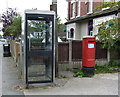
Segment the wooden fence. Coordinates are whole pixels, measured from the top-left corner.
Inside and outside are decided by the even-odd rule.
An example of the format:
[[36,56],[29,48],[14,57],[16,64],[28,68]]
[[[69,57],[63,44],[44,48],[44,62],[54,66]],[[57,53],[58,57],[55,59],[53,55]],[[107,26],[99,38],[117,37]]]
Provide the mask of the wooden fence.
[[[70,54],[69,46],[69,42],[65,43],[59,43],[58,46],[58,61],[61,62],[65,62],[69,61],[69,52]],[[82,58],[82,41],[77,41],[75,40],[70,42],[72,42],[72,48],[71,50],[72,54],[72,58],[71,56],[72,60],[72,61],[81,60]],[[107,50],[102,48],[102,43],[98,42],[96,44],[96,53],[95,58],[98,59],[107,59]]]
[[[82,64],[82,41],[77,40],[73,40],[68,42],[62,43],[58,43],[58,62],[59,66],[57,67],[59,67],[59,71],[63,70],[67,70],[69,67],[69,69],[74,68],[80,68]],[[98,42],[96,44],[96,54],[95,56],[96,60],[96,64],[103,64],[107,63],[107,50],[102,48],[102,43]]]
[[64,43],[63,41],[63,43],[59,43],[58,46],[58,58],[59,62],[68,62],[69,60],[69,43],[67,42]]
[[[68,68],[80,68],[82,63],[82,41],[74,40],[67,42],[58,43],[58,61],[59,67],[58,65],[59,70],[66,70]],[[98,42],[96,44],[96,54],[95,56],[97,64],[105,64],[107,61],[107,50],[102,48],[102,43]],[[20,49],[21,45],[20,47],[21,44],[19,42],[11,41],[10,44],[11,48],[11,52],[13,59],[14,57],[15,62],[19,64],[19,53],[21,53]],[[112,55],[111,58],[113,58]],[[112,52],[111,54],[113,54]]]
[[81,60],[82,58],[82,41],[74,41],[76,40],[72,41],[72,60]]

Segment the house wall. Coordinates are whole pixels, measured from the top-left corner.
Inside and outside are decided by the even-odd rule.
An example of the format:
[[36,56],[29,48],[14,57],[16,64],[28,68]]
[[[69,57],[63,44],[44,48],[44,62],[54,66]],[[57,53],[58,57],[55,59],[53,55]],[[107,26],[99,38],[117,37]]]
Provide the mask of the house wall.
[[[88,21],[83,21],[85,22],[76,23],[72,23],[67,25],[67,34],[66,32],[67,39],[76,40],[82,40],[83,36],[87,36],[88,34]],[[74,28],[74,38],[68,38],[68,30],[69,32],[71,28]]]
[[82,41],[83,36],[87,36],[88,34],[88,21],[85,21],[81,23],[80,29],[81,37],[80,37]]
[[81,38],[81,24],[80,23],[76,23],[76,27],[75,38],[76,40],[80,40]]

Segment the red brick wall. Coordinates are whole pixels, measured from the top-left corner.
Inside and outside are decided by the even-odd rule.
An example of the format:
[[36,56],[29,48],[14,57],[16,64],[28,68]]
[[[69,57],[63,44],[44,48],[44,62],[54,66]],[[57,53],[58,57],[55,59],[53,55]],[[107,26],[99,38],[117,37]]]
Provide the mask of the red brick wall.
[[85,2],[81,2],[81,6],[80,4],[81,8],[81,11],[80,12],[81,16],[87,14],[88,10],[88,2],[86,5]]
[[[86,15],[88,12],[88,1],[85,5],[85,2],[81,2],[80,7],[81,5],[81,9],[79,9],[80,11],[81,16]],[[72,16],[72,6],[71,2],[68,2],[68,17],[69,21]],[[104,0],[98,0],[96,3],[96,0],[93,0],[93,9],[97,7],[97,6],[101,6],[101,5],[103,1]],[[75,11],[77,17],[77,9],[78,11],[77,6],[77,2],[76,5],[76,13]]]
[[102,5],[103,0],[98,0],[96,3],[96,0],[92,0],[94,1],[93,4],[93,9],[97,7]]
[[93,2],[93,9],[99,6],[101,6],[102,3],[100,2]]
[[68,2],[68,19],[70,20],[72,14],[71,11],[72,13],[71,8],[71,2]]

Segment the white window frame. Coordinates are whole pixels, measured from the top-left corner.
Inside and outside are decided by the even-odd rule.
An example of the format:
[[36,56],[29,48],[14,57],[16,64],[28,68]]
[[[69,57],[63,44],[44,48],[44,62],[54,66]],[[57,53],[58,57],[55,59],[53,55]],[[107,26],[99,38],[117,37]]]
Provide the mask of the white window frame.
[[76,5],[75,7],[75,2],[72,2],[72,15],[71,19],[74,18],[75,18],[75,9]]
[[90,36],[93,36],[93,31],[94,30],[90,31]]
[[81,12],[81,4],[80,0],[78,0],[77,12],[77,17],[79,17]]
[[88,0],[88,5],[89,3],[88,8],[88,13],[86,14],[90,14],[93,13],[93,0]]

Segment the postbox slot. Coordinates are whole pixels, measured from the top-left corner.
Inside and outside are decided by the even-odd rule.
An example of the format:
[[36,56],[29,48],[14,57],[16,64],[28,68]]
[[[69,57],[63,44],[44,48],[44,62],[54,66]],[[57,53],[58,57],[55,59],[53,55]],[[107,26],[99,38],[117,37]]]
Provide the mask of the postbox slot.
[[87,41],[90,42],[95,42],[93,41]]

